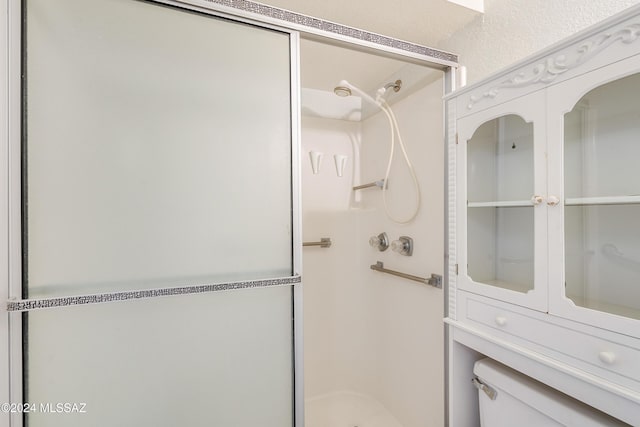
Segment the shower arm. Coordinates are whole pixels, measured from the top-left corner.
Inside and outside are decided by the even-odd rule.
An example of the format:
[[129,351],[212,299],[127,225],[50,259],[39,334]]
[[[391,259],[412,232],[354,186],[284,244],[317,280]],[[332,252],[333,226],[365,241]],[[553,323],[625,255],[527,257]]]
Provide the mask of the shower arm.
[[399,92],[402,86],[402,80],[399,80],[399,79],[394,82],[387,83],[384,87],[385,93],[388,89],[392,88],[396,93]]

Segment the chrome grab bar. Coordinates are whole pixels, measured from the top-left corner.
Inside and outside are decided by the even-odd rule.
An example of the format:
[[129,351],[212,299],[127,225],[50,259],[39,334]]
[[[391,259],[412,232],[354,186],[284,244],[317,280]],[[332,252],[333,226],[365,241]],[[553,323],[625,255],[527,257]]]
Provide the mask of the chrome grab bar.
[[303,246],[319,246],[323,248],[327,248],[331,247],[332,243],[330,238],[321,238],[321,240],[320,241],[312,242],[303,242]]
[[353,187],[353,190],[357,190],[369,188],[374,187],[378,187],[382,189],[383,187],[388,188],[386,183],[384,179],[381,179],[381,180],[361,185]]
[[389,274],[411,280],[419,282],[424,284],[433,286],[437,288],[442,288],[442,276],[434,274],[431,274],[431,278],[425,278],[396,271],[384,268],[384,263],[379,261],[375,264],[370,266],[371,269],[380,272]]

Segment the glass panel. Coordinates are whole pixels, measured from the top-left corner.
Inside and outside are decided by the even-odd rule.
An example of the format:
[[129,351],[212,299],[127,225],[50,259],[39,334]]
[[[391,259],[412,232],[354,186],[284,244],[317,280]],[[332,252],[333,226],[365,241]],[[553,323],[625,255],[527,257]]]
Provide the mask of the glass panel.
[[565,209],[566,296],[580,306],[633,318],[640,319],[640,247],[640,228],[632,225],[640,218],[640,205],[603,205],[599,206],[570,206]]
[[564,146],[565,172],[565,190],[566,198],[640,196],[640,169],[637,162],[640,157],[640,144],[636,141],[640,131],[640,102],[640,73],[598,87],[587,94],[576,104],[573,110],[565,115],[565,142]]
[[525,122],[521,117],[514,115],[509,115],[486,122],[478,128],[468,142],[467,153],[467,172],[468,202],[527,201],[533,196],[533,124]]
[[534,284],[534,212],[530,200],[533,194],[533,124],[525,122],[520,116],[509,115],[486,122],[477,129],[467,145],[467,173],[468,205],[467,216],[468,274],[474,281],[520,292],[532,291]]
[[467,236],[468,240],[468,274],[474,281],[520,292],[526,292],[534,288],[534,246],[533,207],[479,207],[469,209],[467,218],[468,224]]
[[165,427],[187,426],[292,427],[292,288],[287,286],[90,305],[33,311],[27,314],[26,331],[28,354],[25,373],[26,401],[37,405],[37,411],[28,414],[27,420],[30,427],[143,426]]
[[640,232],[636,225],[640,212],[640,170],[637,163],[640,153],[637,137],[640,133],[640,106],[637,101],[640,97],[640,73],[601,86],[586,94],[565,117],[564,167],[565,171],[565,260],[566,294],[576,305],[632,318],[640,319],[640,249]]
[[123,0],[26,0],[26,140],[25,147],[27,224],[25,246],[29,297],[55,296],[292,275],[290,83],[289,35],[139,1]]

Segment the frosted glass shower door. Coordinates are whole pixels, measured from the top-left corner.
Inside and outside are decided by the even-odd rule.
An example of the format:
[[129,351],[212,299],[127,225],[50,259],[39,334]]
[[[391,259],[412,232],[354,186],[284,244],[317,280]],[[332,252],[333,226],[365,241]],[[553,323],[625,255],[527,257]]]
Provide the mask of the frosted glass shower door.
[[38,406],[24,416],[28,426],[243,426],[285,427],[293,424],[293,385],[292,286],[300,281],[295,270],[293,243],[297,213],[291,200],[296,189],[292,179],[292,34],[152,2],[128,0],[24,0],[23,5],[23,76],[22,206],[23,300],[13,308],[23,312],[23,400]]

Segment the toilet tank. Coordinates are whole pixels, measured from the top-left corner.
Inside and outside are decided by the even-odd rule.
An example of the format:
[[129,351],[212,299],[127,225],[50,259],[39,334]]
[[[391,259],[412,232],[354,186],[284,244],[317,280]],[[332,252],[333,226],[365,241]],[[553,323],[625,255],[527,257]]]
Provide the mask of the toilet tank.
[[548,427],[561,426],[600,427],[624,426],[628,425],[537,381],[491,359],[486,358],[475,362],[474,373],[477,378],[474,382],[479,389],[480,422],[482,427]]

